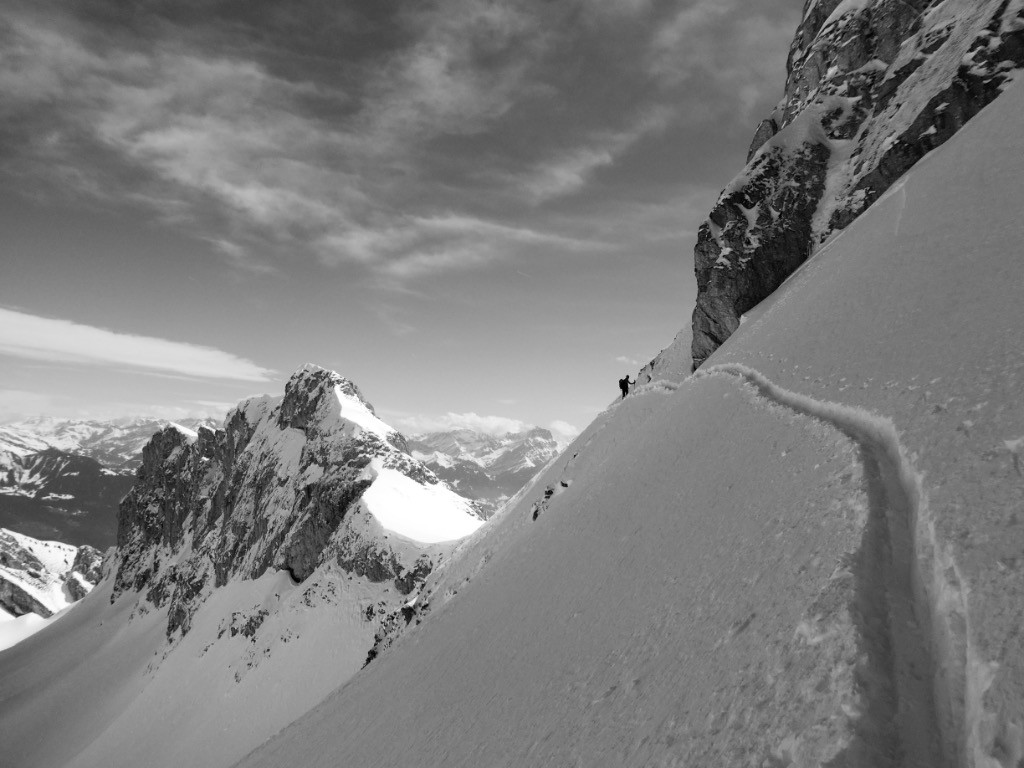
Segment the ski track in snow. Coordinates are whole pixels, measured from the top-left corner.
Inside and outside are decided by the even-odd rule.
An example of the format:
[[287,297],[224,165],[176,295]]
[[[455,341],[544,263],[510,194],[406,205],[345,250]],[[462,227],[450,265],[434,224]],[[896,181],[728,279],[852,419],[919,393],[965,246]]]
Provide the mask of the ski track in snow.
[[782,388],[754,369],[738,364],[723,364],[696,371],[695,376],[729,375],[746,381],[761,397],[801,415],[826,422],[853,439],[862,449],[873,514],[865,536],[866,560],[873,572],[865,574],[865,598],[860,599],[866,626],[882,621],[882,637],[865,637],[871,669],[888,676],[886,684],[866,687],[863,718],[893,718],[898,727],[904,766],[946,768],[1001,768],[1018,765],[1021,754],[1008,754],[1006,761],[995,761],[982,750],[983,735],[991,717],[984,709],[984,694],[993,681],[996,665],[983,662],[973,650],[967,605],[967,588],[949,551],[938,543],[921,476],[902,444],[892,420],[858,407],[820,400]]

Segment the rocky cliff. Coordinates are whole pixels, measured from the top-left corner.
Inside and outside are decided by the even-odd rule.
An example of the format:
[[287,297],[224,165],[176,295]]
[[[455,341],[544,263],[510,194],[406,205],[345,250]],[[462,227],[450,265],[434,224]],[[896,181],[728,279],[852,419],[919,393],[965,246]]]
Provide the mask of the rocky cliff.
[[694,259],[699,294],[693,314],[692,356],[695,369],[737,329],[742,315],[769,295],[828,238],[851,223],[915,163],[954,134],[1002,91],[1014,71],[1024,65],[1024,3],[1020,0],[808,0],[788,57],[785,93],[774,112],[758,125],[746,167],[723,191],[699,232]]
[[288,571],[294,583],[310,579],[323,565],[381,586],[381,601],[402,600],[448,551],[451,542],[470,533],[482,523],[472,504],[445,487],[432,473],[409,455],[404,437],[379,420],[354,383],[326,369],[306,365],[290,378],[283,397],[258,397],[243,402],[227,416],[223,430],[166,427],[146,445],[135,485],[120,505],[117,562],[112,599],[133,591],[167,613],[167,637],[188,633],[193,614],[214,589],[236,579],[256,579],[270,569]]
[[[118,503],[131,487],[140,462],[142,448],[154,434],[170,424],[167,420],[146,419],[91,421],[48,418],[38,418],[0,426],[0,526],[37,539],[61,541],[76,545],[87,544],[105,551],[116,542]],[[213,426],[213,421],[189,419],[181,423],[194,430],[200,425]]]
[[0,528],[0,609],[16,617],[32,612],[46,619],[85,596],[100,579],[102,567],[102,555],[95,549],[89,546],[76,547],[55,541],[42,541]]

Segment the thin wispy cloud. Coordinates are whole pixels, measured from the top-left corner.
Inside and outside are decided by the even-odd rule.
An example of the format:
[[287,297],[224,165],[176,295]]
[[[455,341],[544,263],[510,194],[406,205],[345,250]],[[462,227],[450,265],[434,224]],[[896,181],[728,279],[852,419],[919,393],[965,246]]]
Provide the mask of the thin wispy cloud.
[[47,394],[17,389],[0,389],[0,423],[11,421],[31,415],[54,412],[55,398]]
[[95,366],[114,366],[135,372],[205,379],[218,379],[261,382],[270,380],[273,372],[245,359],[224,351],[204,346],[145,336],[120,333],[63,319],[42,317],[0,307],[0,354],[17,358],[63,364]]
[[137,208],[203,241],[210,251],[234,266],[270,276],[278,261],[307,255],[316,263],[406,282],[435,273],[484,267],[542,247],[552,254],[602,251],[587,216],[545,218],[547,205],[601,201],[604,217],[622,215],[643,193],[645,170],[686,125],[704,126],[738,111],[747,118],[763,101],[761,68],[735,59],[736,48],[775,50],[790,21],[768,19],[785,0],[773,0],[755,9],[737,0],[696,0],[678,7],[642,0],[555,4],[536,0],[470,0],[398,6],[356,2],[330,7],[299,2],[269,19],[240,5],[190,25],[191,7],[171,14],[159,1],[140,13],[123,14],[115,3],[93,17],[58,2],[15,3],[0,29],[0,116],[6,124],[1,172],[28,196],[80,196]]
[[554,420],[549,425],[549,429],[558,435],[568,438],[572,438],[578,435],[580,431],[577,427],[563,420]]
[[673,118],[674,110],[666,105],[658,105],[625,130],[596,137],[587,144],[571,149],[554,158],[535,166],[520,182],[528,197],[536,204],[558,197],[571,194],[583,188],[598,169],[612,165],[620,155],[645,136],[665,129]]
[[399,414],[392,416],[392,424],[405,433],[414,434],[451,431],[465,429],[496,436],[528,430],[532,426],[520,420],[496,415],[480,415],[474,412],[459,413],[449,412],[441,415],[421,415]]

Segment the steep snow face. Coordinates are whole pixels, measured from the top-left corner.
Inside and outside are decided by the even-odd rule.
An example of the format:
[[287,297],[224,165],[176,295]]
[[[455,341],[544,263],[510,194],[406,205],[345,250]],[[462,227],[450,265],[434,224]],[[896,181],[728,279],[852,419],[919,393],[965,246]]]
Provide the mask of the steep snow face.
[[809,4],[789,53],[787,89],[775,112],[758,126],[747,167],[726,187],[699,233],[694,256],[699,295],[693,314],[692,362],[697,366],[739,327],[740,318],[777,288],[817,247],[856,218],[916,162],[952,136],[998,94],[1024,61],[1024,5],[1006,0],[822,0]]
[[425,484],[416,481],[396,469],[387,468],[382,461],[376,460],[371,463],[372,483],[362,496],[363,507],[387,530],[414,541],[430,544],[461,539],[473,533],[483,522],[476,514],[469,501],[459,496],[441,483]]
[[798,271],[707,363],[704,373],[679,381],[652,381],[602,414],[538,480],[425,581],[411,610],[416,620],[355,679],[239,764],[244,767],[349,763],[369,766],[590,765],[818,765],[1016,767],[1024,756],[1024,575],[1020,446],[1024,444],[1024,322],[1019,251],[1024,203],[1024,83],[1017,83]]

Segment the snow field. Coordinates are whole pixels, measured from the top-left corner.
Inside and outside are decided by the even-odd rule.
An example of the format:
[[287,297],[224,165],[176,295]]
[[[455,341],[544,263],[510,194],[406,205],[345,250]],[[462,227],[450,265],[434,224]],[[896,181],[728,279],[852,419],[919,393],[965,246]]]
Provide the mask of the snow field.
[[44,618],[34,613],[30,613],[15,617],[5,611],[0,610],[0,652],[17,644],[26,638],[34,634],[53,621],[57,617]]
[[[771,718],[843,718],[839,707],[824,709],[818,698],[796,714],[783,685],[773,692],[778,705],[759,711],[732,704],[736,692],[775,665],[797,657],[816,667],[806,685],[813,691],[815,676],[836,677],[833,665],[811,663],[821,652],[793,639],[804,605],[788,605],[781,621],[773,612],[794,589],[809,601],[828,582],[833,563],[859,543],[855,506],[837,505],[841,535],[817,521],[827,496],[820,490],[836,485],[853,457],[843,436],[812,423],[736,406],[745,391],[729,381],[687,381],[671,397],[630,397],[591,426],[534,484],[518,505],[508,507],[446,565],[438,591],[458,593],[336,695],[242,765],[318,764],[343,759],[379,766],[403,764],[414,754],[418,765],[478,765],[513,760],[518,765],[652,765],[662,760],[670,743],[680,765],[723,764],[700,750],[716,748],[680,716],[685,704],[695,723],[735,712],[766,758],[785,735]],[[737,444],[737,459],[750,473],[739,482],[728,465],[699,445],[722,431]],[[808,442],[833,457],[823,462],[815,449],[784,457],[771,447],[773,440],[788,444]],[[760,578],[753,547],[790,566]],[[533,522],[528,511],[546,487],[558,487],[545,513]],[[748,667],[741,659],[756,646],[765,666]],[[799,543],[790,531],[814,529],[814,544]],[[716,421],[723,407],[739,416],[724,427]],[[805,738],[801,749],[837,752]],[[794,473],[800,478],[797,489],[778,480]],[[691,472],[707,481],[694,487],[685,483]],[[814,572],[811,580],[797,574],[797,562]],[[746,429],[768,437],[764,440],[745,440]],[[683,431],[694,438],[680,446]],[[679,662],[699,658],[699,667]]]
[[340,418],[354,424],[361,429],[376,435],[386,442],[388,437],[396,431],[377,417],[358,399],[343,392],[340,387],[336,386],[335,392],[340,408]]
[[465,538],[479,528],[484,522],[473,513],[469,503],[442,484],[424,485],[395,470],[384,468],[380,460],[375,458],[369,468],[375,475],[372,485],[362,496],[362,505],[386,529],[411,540],[429,544]]

